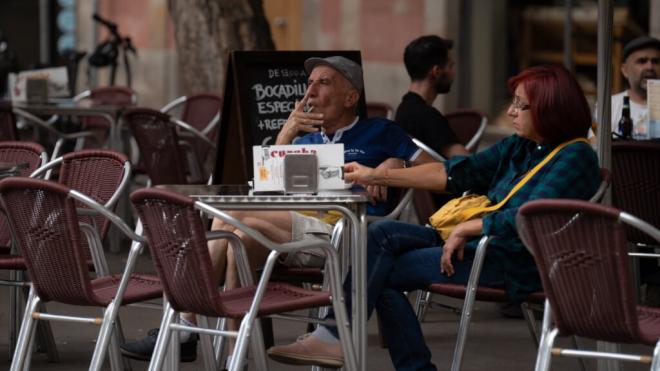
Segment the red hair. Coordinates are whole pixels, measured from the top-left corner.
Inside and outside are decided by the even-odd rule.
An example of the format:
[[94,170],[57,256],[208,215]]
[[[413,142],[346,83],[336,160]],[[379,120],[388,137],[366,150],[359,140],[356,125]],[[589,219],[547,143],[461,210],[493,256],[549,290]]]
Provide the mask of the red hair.
[[582,89],[569,71],[559,66],[536,66],[524,70],[516,76],[511,77],[507,82],[512,94],[521,83],[529,101],[533,127],[546,143],[561,142],[580,137],[586,137],[592,121],[590,109]]

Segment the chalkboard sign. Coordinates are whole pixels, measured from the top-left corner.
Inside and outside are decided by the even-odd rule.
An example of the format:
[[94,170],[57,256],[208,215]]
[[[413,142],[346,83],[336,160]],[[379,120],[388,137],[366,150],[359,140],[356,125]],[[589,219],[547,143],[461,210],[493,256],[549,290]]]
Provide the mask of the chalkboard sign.
[[[251,149],[253,145],[274,145],[277,134],[294,108],[295,101],[304,98],[307,86],[307,74],[304,69],[304,61],[311,57],[324,57],[340,55],[361,64],[360,51],[234,51],[229,56],[226,71],[223,106],[219,131],[216,162],[214,174],[214,183],[230,184],[243,183],[252,178],[252,156]],[[362,117],[366,114],[366,106],[363,93],[357,110]]]

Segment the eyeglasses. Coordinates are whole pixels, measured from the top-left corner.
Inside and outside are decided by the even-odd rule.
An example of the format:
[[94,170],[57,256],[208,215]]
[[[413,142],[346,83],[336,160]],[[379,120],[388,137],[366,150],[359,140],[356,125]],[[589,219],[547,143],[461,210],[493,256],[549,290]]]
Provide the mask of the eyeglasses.
[[530,105],[521,101],[516,97],[514,97],[511,103],[511,105],[515,110],[520,111],[525,111],[530,109]]

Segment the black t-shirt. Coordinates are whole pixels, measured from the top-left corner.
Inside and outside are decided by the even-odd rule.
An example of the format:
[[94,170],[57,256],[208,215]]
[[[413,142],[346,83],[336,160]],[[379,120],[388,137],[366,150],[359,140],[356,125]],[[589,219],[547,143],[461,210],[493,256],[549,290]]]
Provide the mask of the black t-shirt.
[[441,155],[443,153],[442,148],[451,144],[458,143],[456,136],[450,128],[447,119],[435,108],[427,104],[421,96],[413,92],[408,92],[403,96],[400,104],[397,109],[395,120],[410,136],[418,139]]

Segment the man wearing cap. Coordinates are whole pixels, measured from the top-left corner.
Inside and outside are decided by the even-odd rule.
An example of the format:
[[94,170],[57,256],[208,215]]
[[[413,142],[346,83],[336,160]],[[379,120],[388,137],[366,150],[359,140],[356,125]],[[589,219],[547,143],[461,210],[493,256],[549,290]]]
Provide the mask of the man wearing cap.
[[[358,101],[363,91],[362,67],[349,59],[339,56],[324,58],[311,58],[305,61],[305,69],[309,75],[306,95],[298,102],[277,136],[276,145],[344,143],[345,162],[356,161],[367,166],[401,167],[408,162],[415,164],[432,161],[430,157],[416,146],[401,128],[393,122],[383,118],[361,119],[357,114]],[[291,211],[249,212],[233,211],[232,215],[277,243],[281,243],[313,238],[329,240],[334,226],[318,218]],[[238,288],[240,284],[232,249],[228,249],[227,241],[222,239],[209,242],[209,249],[215,277],[220,285],[224,282],[225,289]],[[211,229],[233,231],[241,237],[247,251],[253,274],[265,261],[269,251],[222,221],[215,219]],[[141,340],[122,345],[122,353],[132,359],[149,360],[153,351],[158,332],[150,331],[149,336]],[[386,215],[396,200],[383,189],[368,189],[374,201],[367,206],[368,215]],[[285,256],[283,263],[292,266],[311,266],[322,267],[324,263],[323,252],[306,252]],[[196,357],[196,347],[197,339],[184,331],[180,333],[182,361],[193,361]],[[182,322],[188,325],[195,324],[194,314],[182,313]],[[342,363],[340,355],[329,364]],[[237,328],[236,323],[229,322],[229,327]],[[338,343],[332,347],[339,349]],[[305,135],[297,137],[301,132]]]
[[629,42],[623,49],[623,63],[621,67],[621,72],[628,82],[629,89],[612,96],[611,105],[611,113],[612,131],[617,132],[617,125],[622,115],[623,97],[627,95],[630,99],[630,111],[633,122],[633,137],[637,139],[647,139],[651,138],[649,130],[649,113],[647,103],[647,80],[660,78],[660,40],[647,36],[642,36]]

